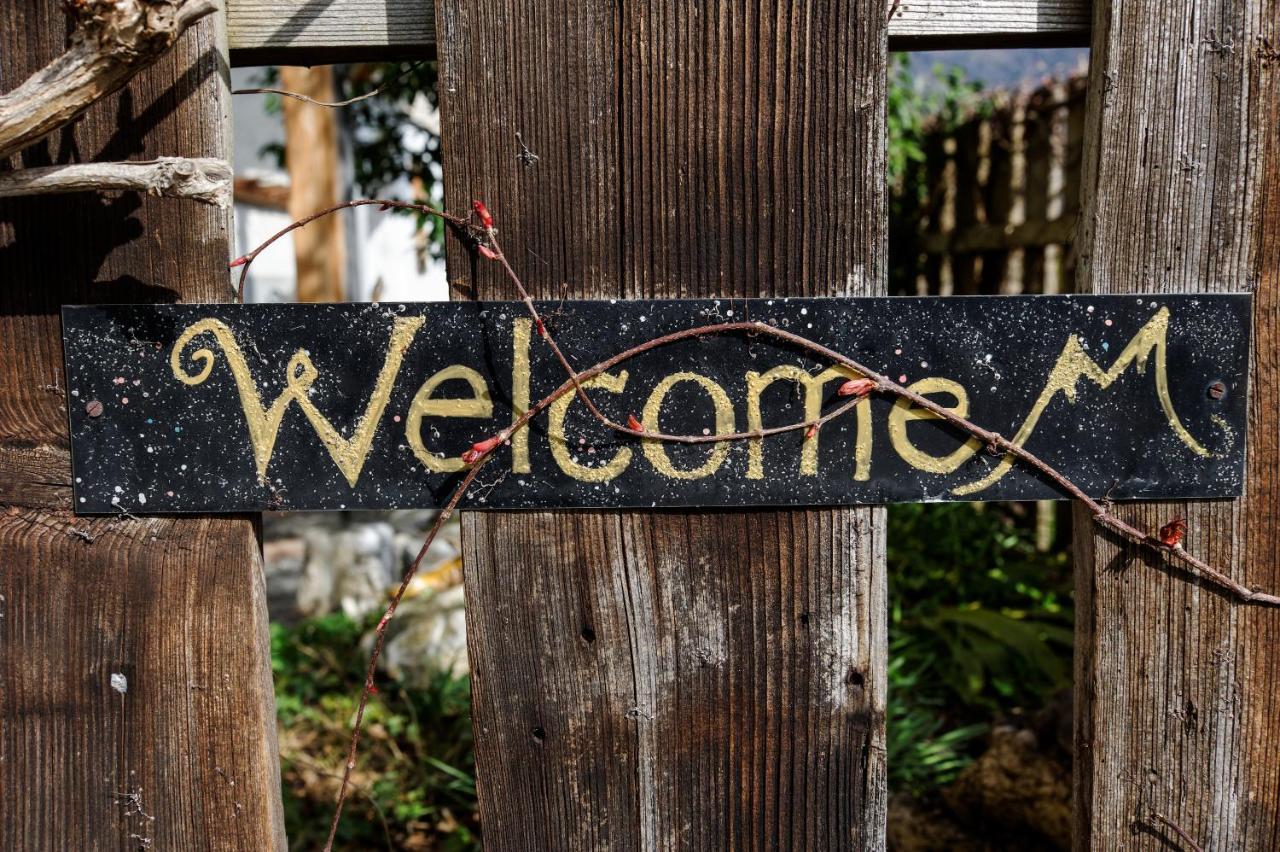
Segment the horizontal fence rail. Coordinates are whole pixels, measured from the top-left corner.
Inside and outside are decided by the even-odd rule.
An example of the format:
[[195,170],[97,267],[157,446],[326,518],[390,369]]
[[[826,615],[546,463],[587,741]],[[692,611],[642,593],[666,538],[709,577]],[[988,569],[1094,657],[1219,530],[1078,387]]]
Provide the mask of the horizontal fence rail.
[[[227,21],[232,62],[236,65],[325,63],[434,55],[436,44],[434,0],[229,0]],[[1027,44],[1087,43],[1092,5],[1086,0],[903,0],[891,4],[889,34],[892,49],[985,45],[998,38],[1001,47],[1017,41]]]

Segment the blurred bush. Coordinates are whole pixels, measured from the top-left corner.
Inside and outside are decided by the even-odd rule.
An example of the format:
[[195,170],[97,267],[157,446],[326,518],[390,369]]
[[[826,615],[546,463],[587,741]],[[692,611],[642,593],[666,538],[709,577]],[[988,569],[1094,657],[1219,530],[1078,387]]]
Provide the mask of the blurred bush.
[[1065,549],[1038,552],[1032,515],[1017,504],[900,504],[889,508],[888,556],[890,660],[887,718],[887,757],[892,789],[923,796],[950,782],[977,755],[991,720],[1016,717],[1041,708],[1070,683],[1073,638],[1072,567]]
[[[408,689],[395,680],[380,679],[365,714],[365,730],[350,793],[335,848],[357,850],[476,850],[480,849],[475,789],[469,679],[443,672],[433,675],[422,688]],[[278,716],[286,829],[291,849],[320,849],[327,835],[367,662],[367,650],[361,642],[377,622],[378,613],[358,622],[340,612],[301,622],[293,628],[272,624],[272,654]]]

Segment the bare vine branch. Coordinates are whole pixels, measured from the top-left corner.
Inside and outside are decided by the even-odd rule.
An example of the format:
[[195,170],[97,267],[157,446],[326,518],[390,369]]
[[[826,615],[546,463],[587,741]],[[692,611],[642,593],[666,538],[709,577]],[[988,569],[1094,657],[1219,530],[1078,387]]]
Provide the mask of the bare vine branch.
[[220,8],[215,0],[71,0],[65,5],[74,23],[67,51],[0,98],[0,160],[7,157],[73,120],[99,99],[120,89],[135,75],[163,55],[192,24]]
[[1188,832],[1183,829],[1178,823],[1161,813],[1153,811],[1151,815],[1152,819],[1164,825],[1176,833],[1192,852],[1204,852],[1203,846],[1193,839]]
[[[1108,504],[1087,494],[1067,476],[1019,444],[961,416],[854,359],[807,338],[758,320],[724,322],[687,328],[644,341],[586,369],[577,370],[555,340],[518,275],[511,266],[498,243],[491,215],[483,203],[475,201],[473,211],[480,224],[419,204],[379,200],[358,200],[331,207],[288,226],[231,265],[242,266],[240,293],[249,266],[266,247],[294,229],[339,210],[364,205],[407,208],[443,217],[482,256],[499,263],[520,297],[539,334],[553,352],[567,376],[566,381],[495,435],[474,445],[462,458],[470,467],[442,509],[375,630],[375,642],[353,728],[348,757],[326,848],[331,851],[356,758],[364,710],[374,689],[374,677],[388,623],[441,526],[451,516],[482,467],[512,435],[569,392],[577,395],[598,422],[612,431],[641,439],[685,443],[713,443],[754,439],[796,430],[815,430],[851,408],[872,392],[907,400],[982,443],[994,455],[1008,456],[1053,482],[1066,495],[1087,505],[1097,525],[1140,547],[1188,567],[1193,574],[1240,602],[1280,607],[1280,596],[1249,588],[1181,547],[1183,524],[1179,519],[1168,526],[1180,529],[1175,536],[1153,534],[1140,530],[1111,513]],[[793,346],[813,356],[842,366],[864,378],[854,381],[853,398],[821,416],[798,423],[729,434],[707,435],[673,435],[647,429],[632,416],[626,426],[616,422],[594,404],[583,385],[593,378],[638,355],[675,342],[724,334],[770,337]]]
[[106,163],[84,163],[26,169],[0,173],[0,197],[54,194],[87,191],[136,191],[159,196],[190,198],[221,207],[230,205],[232,192],[232,168],[225,160],[206,158],[162,157],[155,160]]
[[373,89],[362,94],[340,101],[331,102],[318,100],[307,95],[287,90],[267,87],[238,89],[232,91],[232,95],[263,94],[273,94],[294,99],[321,107],[332,108],[341,108],[379,95],[391,85],[397,82],[425,63],[419,62],[410,65],[399,74],[386,80]]

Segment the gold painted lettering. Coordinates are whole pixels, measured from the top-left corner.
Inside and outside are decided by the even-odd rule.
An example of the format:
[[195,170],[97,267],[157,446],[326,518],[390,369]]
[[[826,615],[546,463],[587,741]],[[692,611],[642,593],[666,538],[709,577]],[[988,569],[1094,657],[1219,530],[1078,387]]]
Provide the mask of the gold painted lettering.
[[[643,409],[644,424],[651,430],[660,431],[659,420],[663,401],[673,387],[682,382],[694,382],[704,389],[713,402],[716,419],[715,435],[733,434],[735,423],[732,404],[727,394],[720,385],[708,378],[692,372],[681,372],[667,376],[654,388]],[[700,479],[715,473],[723,463],[729,449],[728,443],[723,442],[714,444],[711,453],[703,464],[691,470],[676,469],[671,462],[662,441],[655,439],[642,439],[642,448],[645,455],[658,471],[671,478],[686,480]]]
[[[1022,447],[1032,434],[1045,410],[1059,391],[1071,402],[1075,402],[1077,382],[1085,377],[1105,390],[1132,364],[1139,373],[1145,373],[1147,362],[1153,351],[1155,355],[1155,380],[1157,395],[1170,427],[1185,445],[1198,456],[1206,457],[1211,454],[1187,431],[1174,410],[1169,392],[1166,362],[1167,333],[1170,315],[1167,308],[1161,308],[1135,335],[1109,368],[1104,370],[1086,352],[1076,336],[1070,337],[1058,359],[1043,390],[1011,442]],[[987,475],[976,481],[955,488],[952,493],[966,495],[984,490],[1002,478],[1013,465],[1013,456],[1006,455]]]
[[[429,470],[436,472],[456,472],[466,466],[461,457],[440,457],[430,451],[424,444],[421,433],[423,418],[427,416],[475,418],[492,418],[493,406],[486,380],[475,370],[459,363],[438,371],[419,388],[409,407],[406,419],[406,437],[416,458]],[[440,384],[450,380],[464,380],[470,387],[472,394],[471,398],[434,399],[433,394]]]
[[351,440],[343,438],[308,397],[318,373],[307,353],[300,349],[292,356],[286,369],[286,387],[268,408],[264,406],[235,336],[225,324],[214,318],[202,320],[188,327],[174,344],[169,362],[176,378],[188,385],[199,385],[209,377],[214,361],[214,354],[207,348],[199,348],[191,354],[192,361],[203,362],[202,369],[194,375],[187,373],[181,362],[181,354],[191,340],[201,334],[211,333],[221,346],[235,380],[254,452],[259,480],[265,479],[282,419],[291,402],[297,402],[331,457],[352,488],[356,484],[389,398],[406,350],[425,321],[422,317],[396,318],[383,365],[363,414],[355,426]]
[[[940,419],[938,415],[926,409],[916,408],[909,399],[900,398],[895,403],[888,417],[888,430],[893,447],[902,458],[914,467],[931,473],[946,474],[953,472],[973,455],[982,445],[972,437],[950,454],[938,457],[920,451],[909,439],[907,427],[911,421]],[[929,377],[909,385],[907,389],[923,395],[942,393],[951,395],[956,401],[955,405],[946,409],[964,418],[968,418],[969,400],[966,389],[957,382],[939,377]]]
[[[781,365],[762,374],[751,371],[746,373],[747,393],[748,431],[763,429],[760,398],[767,387],[777,380],[789,380],[800,384],[804,398],[804,414],[801,422],[815,420],[821,415],[822,389],[826,383],[837,379],[844,380],[861,377],[858,373],[844,366],[831,367],[813,376],[795,365]],[[870,478],[872,439],[870,398],[863,398],[856,406],[855,469],[854,480],[865,481]],[[800,463],[801,475],[812,476],[817,474],[819,433],[803,438]],[[764,479],[763,456],[763,438],[748,439],[748,479]]]
[[[516,421],[528,411],[530,404],[530,358],[529,354],[532,323],[530,318],[517,318],[514,323],[513,332],[512,411],[512,420]],[[512,468],[513,473],[529,473],[531,469],[529,454],[529,432],[527,424],[511,432]]]
[[[553,403],[549,411],[549,439],[553,457],[563,472],[580,481],[597,483],[610,481],[626,469],[632,459],[632,449],[622,447],[610,461],[600,466],[590,467],[579,464],[571,455],[564,429],[564,421],[570,405],[577,397],[577,393],[566,393]],[[605,372],[580,384],[585,389],[599,388],[612,393],[620,393],[628,381],[628,371],[622,370],[616,377]]]

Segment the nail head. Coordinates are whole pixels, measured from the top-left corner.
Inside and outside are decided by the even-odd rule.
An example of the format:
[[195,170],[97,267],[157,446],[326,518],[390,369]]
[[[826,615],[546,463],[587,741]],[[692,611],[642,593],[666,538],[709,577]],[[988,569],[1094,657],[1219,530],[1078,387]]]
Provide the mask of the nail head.
[[1210,398],[1217,400],[1222,398],[1226,392],[1225,384],[1221,381],[1215,381],[1208,386],[1207,393]]
[[101,415],[103,411],[103,406],[101,402],[95,399],[86,403],[85,408],[87,414],[91,417],[97,417]]

